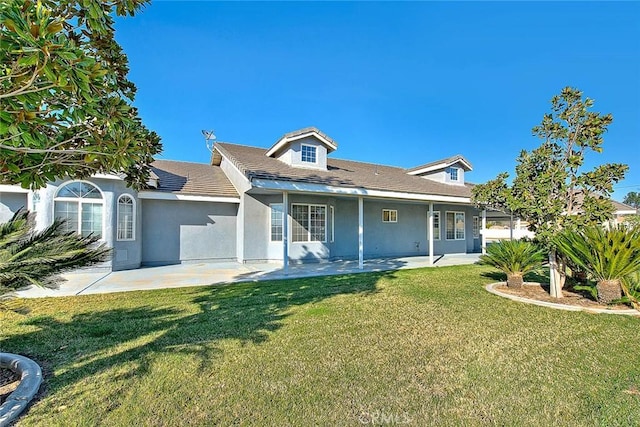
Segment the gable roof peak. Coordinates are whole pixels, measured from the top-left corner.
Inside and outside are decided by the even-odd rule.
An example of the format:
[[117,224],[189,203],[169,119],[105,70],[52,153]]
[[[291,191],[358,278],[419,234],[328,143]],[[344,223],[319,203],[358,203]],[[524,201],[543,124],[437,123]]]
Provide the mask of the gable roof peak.
[[463,167],[467,172],[473,169],[471,164],[465,157],[460,154],[455,155],[447,158],[424,164],[417,166],[412,168],[406,169],[406,173],[412,175],[420,175],[429,172],[445,168],[457,163],[461,163]]
[[267,150],[266,155],[270,158],[288,144],[294,141],[308,137],[313,136],[326,147],[328,153],[337,150],[337,143],[331,138],[317,128],[312,126],[313,127],[307,127],[289,132],[284,134],[272,147]]

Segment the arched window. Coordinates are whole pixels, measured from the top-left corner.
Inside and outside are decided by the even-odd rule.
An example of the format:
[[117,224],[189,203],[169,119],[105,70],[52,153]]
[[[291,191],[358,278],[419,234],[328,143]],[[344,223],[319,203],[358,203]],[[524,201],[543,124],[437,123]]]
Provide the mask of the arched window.
[[135,205],[134,200],[130,195],[124,194],[118,198],[117,213],[117,240],[123,241],[135,239]]
[[54,217],[67,219],[66,226],[67,231],[74,231],[84,236],[91,234],[100,238],[103,238],[103,197],[98,187],[90,183],[82,181],[72,181],[60,187],[54,200]]

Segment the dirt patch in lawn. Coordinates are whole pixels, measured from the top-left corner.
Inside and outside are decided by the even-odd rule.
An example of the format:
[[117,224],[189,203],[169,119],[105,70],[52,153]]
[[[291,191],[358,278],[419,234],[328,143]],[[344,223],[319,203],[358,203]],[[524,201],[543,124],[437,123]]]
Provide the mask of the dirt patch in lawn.
[[550,295],[549,284],[527,283],[519,289],[510,288],[503,284],[496,286],[495,290],[504,293],[534,300],[566,305],[598,309],[621,310],[628,310],[633,307],[624,304],[602,305],[595,301],[587,291],[575,290],[571,288],[565,288],[562,290],[564,298],[559,299],[555,298]]
[[18,386],[20,382],[20,376],[11,370],[9,369],[0,369],[0,404],[4,403],[6,399]]

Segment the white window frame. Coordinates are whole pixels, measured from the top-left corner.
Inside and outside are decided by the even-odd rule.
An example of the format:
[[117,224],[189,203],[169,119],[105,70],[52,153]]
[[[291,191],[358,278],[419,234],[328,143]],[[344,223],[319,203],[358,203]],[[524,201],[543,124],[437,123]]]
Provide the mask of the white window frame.
[[[451,166],[447,168],[447,176],[449,181],[454,182],[459,182],[460,180],[460,173],[459,168]],[[454,171],[456,176],[455,180],[453,177]]]
[[335,215],[334,206],[331,206],[329,207],[330,211],[331,231],[330,243],[331,242],[333,243],[335,240]]
[[[102,207],[102,220],[100,241],[106,241],[106,236],[105,221],[106,217],[105,206],[105,196],[99,186],[92,182],[85,180],[72,180],[62,183],[57,189],[54,197],[54,201],[51,207],[52,214],[52,218],[56,218],[56,214],[55,210],[56,202],[73,202],[78,204],[78,218],[77,231],[79,235],[82,235],[82,208],[84,204],[100,204]],[[84,183],[96,188],[100,194],[101,198],[99,199],[72,197],[58,197],[58,195],[63,188],[75,182]]]
[[[308,243],[312,242],[327,243],[327,230],[328,214],[327,205],[323,204],[295,203],[291,203],[289,232],[290,233],[289,240],[292,243]],[[310,221],[306,224],[306,228],[302,223],[303,228],[307,230],[307,240],[293,240],[293,223],[295,220],[293,214],[293,206],[307,206],[307,220]],[[324,235],[323,240],[311,240],[311,231],[310,227],[311,213],[311,207],[324,207]]]
[[269,220],[269,238],[271,242],[282,242],[283,240],[282,238],[278,239],[273,239],[273,219],[274,211],[273,206],[281,206],[281,222],[280,226],[282,229],[280,235],[284,237],[284,206],[281,202],[279,203],[273,203],[269,204],[270,209]]
[[[130,194],[122,194],[118,197],[117,202],[116,229],[116,241],[135,241],[136,235],[136,202],[134,197]],[[132,224],[131,231],[132,229],[132,237],[128,238],[120,238],[121,223],[120,225],[121,200],[124,198],[128,198],[131,200],[132,210],[132,216],[131,220]]]
[[[306,144],[301,144],[301,163],[317,164],[318,162],[318,151],[317,146]],[[313,149],[313,153],[314,161],[311,161],[305,160],[305,156],[304,154],[305,148]]]
[[[397,209],[382,209],[382,222],[385,223],[397,223],[398,221],[398,213]],[[385,213],[389,212],[388,219],[389,220],[385,220]]]
[[[445,239],[451,241],[457,241],[466,240],[466,217],[465,212],[459,211],[446,211],[445,216]],[[453,214],[453,224],[454,238],[449,238],[447,234],[448,229],[447,225],[449,221],[449,214]],[[457,222],[456,219],[457,215],[462,215],[463,223],[462,233],[462,237],[458,237],[458,231],[456,227]]]
[[479,216],[473,216],[473,237],[474,239],[478,239],[480,237],[480,233],[481,223]]
[[[441,239],[441,212],[439,211],[433,211],[433,227],[432,231],[433,235],[433,240],[436,241],[440,241]],[[437,218],[437,229],[436,227],[436,216]],[[435,232],[437,230],[437,237],[435,233]]]

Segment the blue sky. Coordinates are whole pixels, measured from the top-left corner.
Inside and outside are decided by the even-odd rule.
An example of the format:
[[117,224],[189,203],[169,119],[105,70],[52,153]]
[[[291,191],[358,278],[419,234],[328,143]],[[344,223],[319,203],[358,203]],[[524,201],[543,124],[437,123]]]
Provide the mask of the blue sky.
[[613,197],[620,200],[630,191],[640,191],[640,3],[636,2],[267,2],[195,2],[155,1],[134,18],[118,19],[116,37],[130,59],[130,78],[138,87],[136,103],[147,126],[162,136],[165,159],[207,162],[209,157],[201,131],[214,129],[218,140],[268,148],[284,133],[307,126],[317,126],[340,144],[333,157],[408,167],[462,153],[475,167],[466,179],[481,183],[504,171],[513,172],[518,152],[540,145],[530,132],[549,109],[549,99],[567,85],[577,87],[596,101],[594,110],[613,113],[614,121],[606,135],[603,154],[588,155],[587,167],[606,162],[622,162],[631,166],[626,179],[617,186]]

